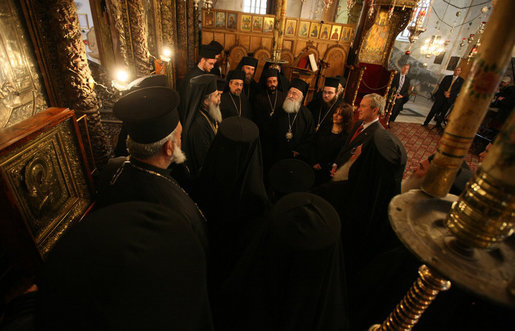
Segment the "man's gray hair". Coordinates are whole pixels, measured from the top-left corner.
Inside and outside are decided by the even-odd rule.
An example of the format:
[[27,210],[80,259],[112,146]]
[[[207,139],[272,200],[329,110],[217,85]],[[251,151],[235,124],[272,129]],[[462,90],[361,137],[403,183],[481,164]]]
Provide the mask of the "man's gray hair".
[[378,113],[381,117],[384,113],[385,104],[386,102],[384,97],[376,93],[372,93],[364,96],[363,98],[367,98],[370,100],[370,104],[372,108],[377,108],[379,109]]
[[159,141],[147,144],[144,144],[136,142],[129,136],[127,138],[127,149],[130,155],[135,158],[140,159],[144,159],[142,160],[148,159],[158,154],[161,150],[163,145],[169,141],[175,142],[176,138],[175,131],[176,133],[177,128],[167,136]]

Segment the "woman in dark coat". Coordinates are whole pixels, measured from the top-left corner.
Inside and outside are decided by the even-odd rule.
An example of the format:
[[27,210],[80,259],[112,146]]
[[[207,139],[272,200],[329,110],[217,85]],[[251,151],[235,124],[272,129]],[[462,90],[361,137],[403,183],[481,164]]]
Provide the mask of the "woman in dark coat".
[[335,109],[332,118],[332,129],[329,131],[319,130],[315,136],[314,143],[314,163],[313,168],[315,172],[316,180],[316,184],[321,184],[330,180],[330,172],[332,168],[332,165],[339,151],[344,144],[348,137],[348,135],[353,123],[353,109],[351,105],[342,101],[338,101],[335,105]]

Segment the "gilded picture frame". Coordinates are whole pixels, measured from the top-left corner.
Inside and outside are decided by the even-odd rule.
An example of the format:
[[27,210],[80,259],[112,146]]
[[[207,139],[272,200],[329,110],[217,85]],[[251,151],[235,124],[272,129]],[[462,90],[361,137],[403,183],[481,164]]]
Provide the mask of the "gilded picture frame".
[[251,32],[252,18],[252,16],[250,15],[241,15],[241,17],[240,30],[243,32]]

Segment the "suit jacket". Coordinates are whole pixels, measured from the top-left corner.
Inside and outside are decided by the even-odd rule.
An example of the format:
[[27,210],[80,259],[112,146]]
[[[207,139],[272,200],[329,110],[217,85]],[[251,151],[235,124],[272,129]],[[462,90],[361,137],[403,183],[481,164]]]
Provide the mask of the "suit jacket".
[[354,140],[350,141],[356,131],[363,122],[358,120],[353,127],[345,144],[339,152],[335,162],[339,167],[349,160],[353,152],[353,149],[359,145],[368,143],[373,136],[374,132],[379,129],[384,129],[382,125],[377,121],[373,123],[361,132]]
[[[404,81],[403,86],[402,86],[400,91],[398,91],[398,87],[400,82],[400,73],[398,73],[394,76],[391,88],[393,92],[394,87],[395,88],[397,93],[401,94],[403,98],[402,97],[402,102],[405,103],[409,100],[409,96],[410,78],[406,75]],[[400,102],[399,101],[398,99],[396,103]]]
[[[443,78],[443,79],[440,84],[436,93],[435,94],[435,98],[445,98],[444,92],[446,92],[449,88],[452,82],[453,76],[454,75],[448,75]],[[448,103],[453,104],[459,92],[464,81],[464,79],[458,76],[456,80],[452,86],[450,93],[450,97],[447,99]]]

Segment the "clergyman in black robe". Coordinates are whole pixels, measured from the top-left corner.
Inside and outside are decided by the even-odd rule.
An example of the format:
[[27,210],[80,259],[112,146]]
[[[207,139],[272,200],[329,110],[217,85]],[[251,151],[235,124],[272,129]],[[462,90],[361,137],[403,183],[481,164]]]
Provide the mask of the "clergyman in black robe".
[[320,97],[315,99],[308,104],[307,108],[311,111],[315,125],[315,130],[316,134],[322,131],[326,132],[330,132],[332,127],[332,115],[335,109],[335,104],[337,100],[337,91],[339,80],[328,76],[325,80],[324,87]]
[[163,330],[167,329],[204,331],[213,329],[207,291],[206,273],[206,255],[186,219],[179,212],[155,203],[136,201],[132,201],[112,205],[91,214],[83,221],[71,228],[57,243],[48,256],[38,277],[39,305],[37,313],[38,330],[142,330],[146,329]]
[[189,99],[190,103],[188,112],[191,118],[184,124],[183,134],[184,150],[187,157],[187,163],[193,180],[197,177],[211,144],[217,132],[219,123],[223,120],[220,110],[220,100],[221,92],[217,88],[217,78],[213,75],[210,74],[198,76],[190,80],[190,86],[189,90],[191,95]]
[[244,72],[244,83],[243,90],[245,93],[245,95],[250,102],[253,102],[254,97],[260,89],[259,85],[254,79],[255,71],[257,67],[258,61],[256,58],[245,56],[241,60],[236,68],[236,70]]
[[240,262],[223,288],[221,292],[225,300],[218,316],[224,324],[221,329],[225,330],[274,331],[285,330],[318,331],[334,331],[347,330],[348,319],[344,269],[340,237],[340,221],[337,213],[327,201],[310,193],[292,193],[279,200],[272,210],[270,216],[253,238]]
[[271,124],[270,137],[263,138],[267,145],[263,146],[264,153],[270,153],[271,156],[270,163],[264,167],[267,169],[274,163],[279,160],[287,158],[297,158],[311,164],[312,160],[312,142],[314,134],[314,125],[312,116],[308,109],[302,104],[309,85],[300,79],[294,79],[291,84],[287,97],[283,103],[282,108],[277,113]]
[[182,80],[179,86],[178,90],[181,100],[178,108],[180,117],[181,123],[185,123],[188,115],[187,112],[188,111],[187,106],[190,102],[188,98],[189,94],[188,92],[190,80],[195,77],[201,75],[210,73],[216,63],[217,49],[209,45],[201,45],[199,52],[200,59],[198,63],[194,68],[190,70]]
[[243,89],[244,73],[238,70],[234,70],[229,72],[227,79],[227,87],[222,95],[221,100],[220,109],[222,114],[222,118],[225,119],[232,116],[244,117],[253,120],[253,114],[252,109]]
[[213,39],[208,45],[212,47],[216,53],[215,59],[217,61],[214,66],[212,70],[211,68],[210,74],[212,74],[218,77],[218,78],[222,78],[222,74],[220,70],[219,64],[221,57],[221,55],[225,47]]
[[126,123],[129,136],[127,143],[130,157],[116,173],[104,191],[99,193],[96,205],[98,209],[117,203],[131,201],[144,201],[160,204],[177,212],[186,219],[197,236],[200,243],[207,249],[207,242],[205,228],[205,219],[202,213],[188,195],[170,175],[168,168],[171,163],[182,163],[185,159],[180,143],[180,139],[182,128],[176,108],[179,102],[179,95],[173,90],[166,87],[148,87],[130,93],[117,101],[113,108],[114,114]]

